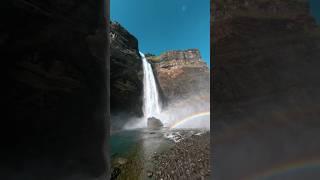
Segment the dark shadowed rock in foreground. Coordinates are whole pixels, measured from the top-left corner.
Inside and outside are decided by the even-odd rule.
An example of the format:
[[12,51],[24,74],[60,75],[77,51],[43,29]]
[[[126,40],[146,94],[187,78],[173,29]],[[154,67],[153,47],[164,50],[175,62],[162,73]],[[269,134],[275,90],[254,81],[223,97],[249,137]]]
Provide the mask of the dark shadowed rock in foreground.
[[163,123],[161,122],[162,121],[154,117],[150,117],[152,118],[148,118],[147,125],[148,128],[153,129],[159,129],[163,127]]
[[107,96],[106,63],[105,54],[108,53],[107,40],[102,9],[102,1],[71,0],[67,1],[59,0],[5,1],[1,4],[1,30],[0,43],[2,66],[2,71],[4,80],[2,86],[6,87],[6,92],[2,101],[5,113],[1,118],[1,127],[0,180],[10,180],[60,180],[79,179],[84,180],[101,178],[105,179],[107,167],[105,146],[107,131],[106,110]]

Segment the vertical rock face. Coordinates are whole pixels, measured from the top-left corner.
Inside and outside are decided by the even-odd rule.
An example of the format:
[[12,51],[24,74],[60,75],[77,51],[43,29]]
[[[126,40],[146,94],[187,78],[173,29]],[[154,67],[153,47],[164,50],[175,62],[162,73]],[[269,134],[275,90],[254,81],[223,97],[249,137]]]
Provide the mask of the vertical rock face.
[[[138,45],[138,40],[132,35],[124,28],[118,23],[111,23],[110,36],[111,59],[110,66],[110,76],[111,82],[110,86],[111,92],[111,112],[115,114],[120,112],[123,113],[128,114],[131,116],[141,116],[142,114],[143,75],[142,66],[142,62],[141,58],[139,54]],[[111,122],[112,124],[122,126],[122,122]]]
[[2,66],[2,70],[5,74],[5,85],[7,91],[2,100],[5,106],[5,113],[2,117],[1,136],[2,145],[0,159],[0,179],[69,179],[73,177],[77,179],[91,179],[105,175],[107,169],[104,150],[106,119],[105,115],[106,109],[106,98],[105,59],[107,34],[105,32],[102,10],[102,4],[98,1],[64,1],[60,0],[54,1],[41,0],[23,1],[7,1],[1,5],[1,30],[0,43]]
[[160,58],[162,61],[163,64],[165,60],[166,63],[176,63],[173,61],[175,61],[181,65],[189,63],[196,63],[201,64],[200,63],[204,64],[205,63],[201,60],[201,56],[199,50],[195,49],[188,49],[190,50],[180,51],[171,51],[161,54]]
[[199,94],[204,93],[208,95],[209,91],[209,72],[208,68],[206,64],[201,58],[199,50],[195,49],[188,49],[190,50],[178,51],[171,51],[164,53],[159,56],[151,56],[146,58],[153,63],[153,65],[158,82],[164,97],[169,101],[174,99],[187,97],[193,94]]

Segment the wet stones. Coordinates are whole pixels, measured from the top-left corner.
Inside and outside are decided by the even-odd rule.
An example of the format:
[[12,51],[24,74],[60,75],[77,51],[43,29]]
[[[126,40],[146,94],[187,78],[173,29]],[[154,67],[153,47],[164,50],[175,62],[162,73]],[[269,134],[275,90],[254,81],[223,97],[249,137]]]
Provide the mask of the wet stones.
[[127,163],[128,160],[124,158],[119,157],[117,160],[117,162],[119,165],[123,165]]
[[210,133],[205,133],[199,136],[191,136],[176,143],[174,147],[154,157],[155,161],[154,177],[157,179],[210,179],[210,160],[209,156],[210,152]]
[[112,169],[111,178],[111,180],[116,180],[118,176],[119,176],[121,172],[120,168],[115,167],[115,168]]
[[163,127],[163,123],[161,122],[162,121],[154,117],[150,117],[152,118],[148,118],[147,125],[148,128],[151,129],[157,130],[162,128]]
[[153,172],[149,171],[148,170],[147,175],[150,179],[153,175]]

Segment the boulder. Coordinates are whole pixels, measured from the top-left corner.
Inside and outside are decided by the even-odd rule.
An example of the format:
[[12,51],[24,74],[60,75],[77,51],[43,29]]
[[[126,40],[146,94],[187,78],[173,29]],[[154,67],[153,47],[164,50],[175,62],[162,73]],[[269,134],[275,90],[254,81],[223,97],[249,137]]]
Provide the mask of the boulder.
[[150,129],[159,129],[163,127],[163,123],[161,122],[162,121],[154,117],[150,117],[152,118],[148,118],[147,127]]

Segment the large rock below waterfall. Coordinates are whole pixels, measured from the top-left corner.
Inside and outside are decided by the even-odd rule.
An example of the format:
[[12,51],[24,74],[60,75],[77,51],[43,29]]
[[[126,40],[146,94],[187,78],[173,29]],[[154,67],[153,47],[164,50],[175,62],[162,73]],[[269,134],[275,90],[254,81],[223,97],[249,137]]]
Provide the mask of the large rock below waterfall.
[[153,129],[159,129],[163,127],[163,123],[161,122],[162,121],[154,117],[150,117],[152,118],[148,118],[147,124],[148,128]]

